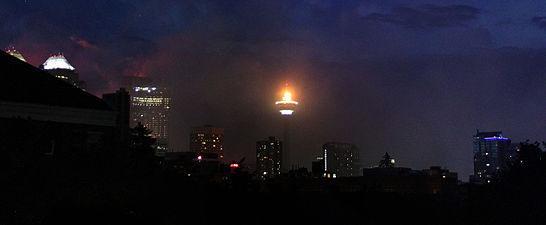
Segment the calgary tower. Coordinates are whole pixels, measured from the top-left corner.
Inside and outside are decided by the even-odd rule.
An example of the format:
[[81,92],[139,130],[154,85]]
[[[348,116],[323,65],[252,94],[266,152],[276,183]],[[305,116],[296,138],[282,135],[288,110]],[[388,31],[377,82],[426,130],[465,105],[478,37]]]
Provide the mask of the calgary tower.
[[282,153],[281,170],[284,172],[288,172],[290,165],[291,167],[291,162],[289,157],[290,149],[289,133],[290,129],[290,121],[295,111],[295,109],[298,104],[298,102],[294,100],[291,93],[288,89],[288,87],[285,87],[284,95],[280,101],[275,102],[278,108],[282,118],[284,127],[284,145],[282,149]]

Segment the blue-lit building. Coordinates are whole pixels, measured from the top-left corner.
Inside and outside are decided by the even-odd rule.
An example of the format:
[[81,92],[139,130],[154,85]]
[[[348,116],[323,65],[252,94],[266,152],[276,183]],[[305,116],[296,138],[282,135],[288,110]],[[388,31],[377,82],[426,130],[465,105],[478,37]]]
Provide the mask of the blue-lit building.
[[495,174],[496,174],[507,166],[510,159],[514,157],[511,145],[511,140],[503,135],[501,131],[489,132],[479,132],[479,129],[473,137],[474,170],[474,173],[469,180],[474,183],[489,183]]

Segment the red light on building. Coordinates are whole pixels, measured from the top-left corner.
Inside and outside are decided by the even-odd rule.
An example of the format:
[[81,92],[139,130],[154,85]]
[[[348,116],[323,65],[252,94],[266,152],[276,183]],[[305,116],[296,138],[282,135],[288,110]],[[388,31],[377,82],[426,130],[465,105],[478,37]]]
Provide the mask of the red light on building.
[[240,166],[238,164],[234,163],[229,165],[231,166],[229,167],[233,168],[237,168]]

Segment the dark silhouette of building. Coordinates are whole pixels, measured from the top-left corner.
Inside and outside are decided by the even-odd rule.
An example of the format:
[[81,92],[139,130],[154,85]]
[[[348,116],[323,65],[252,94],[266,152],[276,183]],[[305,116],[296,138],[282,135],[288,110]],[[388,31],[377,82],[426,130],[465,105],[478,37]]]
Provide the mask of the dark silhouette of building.
[[427,193],[436,194],[452,193],[456,193],[458,185],[458,175],[456,172],[452,172],[446,169],[442,169],[441,167],[437,166],[432,166],[428,169],[422,170],[426,177],[426,187],[428,188]]
[[128,90],[131,97],[130,104],[130,126],[132,127],[136,126],[139,122],[152,131],[152,135],[156,137],[157,141],[157,145],[156,148],[158,152],[164,152],[168,151],[168,130],[169,114],[171,101],[169,88],[161,82],[156,82],[149,78],[145,77],[137,77],[127,76],[122,78],[122,86]]
[[312,160],[312,175],[315,177],[323,177],[325,172],[324,163],[324,158],[321,154],[321,156],[317,156],[313,162]]
[[1,158],[10,159],[8,163],[15,168],[23,168],[41,161],[45,157],[53,158],[59,162],[76,163],[79,158],[103,156],[106,151],[116,140],[116,113],[100,99],[78,88],[52,76],[46,72],[1,51],[0,56],[0,67],[2,71],[1,82],[8,85],[0,89],[0,120],[2,127],[0,135],[5,142],[0,146]]
[[81,89],[84,90],[86,89],[86,83],[79,79],[79,74],[75,72],[75,68],[69,64],[67,60],[62,53],[58,53],[60,54],[50,56],[41,66],[40,64],[40,68],[46,71],[52,75],[60,79]]
[[129,138],[130,106],[130,97],[128,92],[124,88],[120,88],[120,90],[118,90],[114,93],[103,94],[102,99],[107,103],[109,107],[117,112],[116,122],[118,131],[119,131],[120,142],[126,144],[128,143]]
[[279,140],[272,136],[270,136],[267,140],[257,141],[256,144],[256,175],[262,179],[275,177],[281,175],[281,170],[284,165],[282,163],[283,145],[282,141]]
[[334,142],[329,142],[323,145],[324,155],[323,153],[324,162],[324,166],[325,172],[334,174],[338,177],[355,176],[359,174],[360,169],[358,168],[359,156],[359,150],[354,144]]
[[479,132],[479,129],[473,137],[474,170],[474,174],[470,177],[470,181],[474,183],[490,183],[493,176],[506,167],[508,163],[514,155],[512,151],[511,142],[509,138],[504,137],[501,131],[491,132]]
[[224,140],[224,128],[212,127],[214,126],[206,125],[202,127],[192,127],[190,135],[190,151],[198,153],[203,155],[204,158],[205,155],[215,155],[218,159],[222,160],[224,157],[224,150],[223,146]]
[[432,194],[442,194],[451,195],[457,193],[458,181],[457,173],[437,167],[431,167],[422,171],[399,167],[378,167],[376,168],[363,168],[362,187],[362,191],[373,192],[384,192],[407,193]]

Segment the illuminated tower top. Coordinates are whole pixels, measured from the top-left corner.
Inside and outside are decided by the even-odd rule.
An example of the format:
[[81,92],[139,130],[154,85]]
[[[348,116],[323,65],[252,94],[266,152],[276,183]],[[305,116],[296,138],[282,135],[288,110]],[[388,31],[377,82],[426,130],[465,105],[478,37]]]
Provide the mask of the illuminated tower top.
[[22,61],[26,62],[26,61],[20,52],[19,52],[15,49],[13,48],[11,48],[9,49],[5,52],[21,60]]
[[289,116],[293,114],[295,110],[295,108],[298,104],[298,102],[294,100],[293,101],[292,95],[286,88],[283,96],[281,101],[276,101],[275,103],[279,108],[279,112],[284,116]]
[[62,54],[57,54],[59,55],[54,55],[49,57],[42,65],[44,70],[64,69],[71,70],[75,70],[75,68],[71,65],[69,64],[67,60]]

